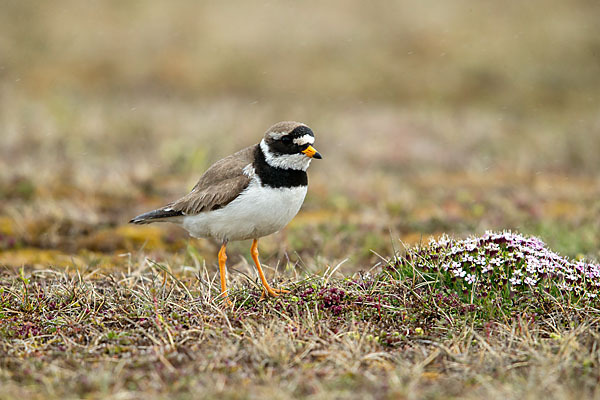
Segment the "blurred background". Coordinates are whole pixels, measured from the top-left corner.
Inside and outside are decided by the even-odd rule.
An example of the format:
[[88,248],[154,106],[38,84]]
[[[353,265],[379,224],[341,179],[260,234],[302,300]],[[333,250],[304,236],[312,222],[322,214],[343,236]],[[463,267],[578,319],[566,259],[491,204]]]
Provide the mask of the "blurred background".
[[[0,263],[9,266],[83,265],[121,268],[140,254],[187,264],[192,254],[214,267],[217,247],[211,241],[188,240],[184,231],[171,225],[129,226],[125,223],[136,214],[164,204],[186,193],[211,162],[258,141],[268,127],[279,120],[299,120],[313,127],[323,160],[311,164],[309,194],[300,215],[282,232],[261,241],[262,254],[268,265],[297,264],[311,270],[344,263],[343,271],[366,270],[395,251],[444,233],[459,237],[489,230],[511,229],[539,236],[562,255],[599,257],[600,161],[600,2],[591,0],[471,1],[305,1],[253,2],[71,1],[47,2],[4,0],[0,18]],[[230,261],[245,264],[249,242],[234,245]]]

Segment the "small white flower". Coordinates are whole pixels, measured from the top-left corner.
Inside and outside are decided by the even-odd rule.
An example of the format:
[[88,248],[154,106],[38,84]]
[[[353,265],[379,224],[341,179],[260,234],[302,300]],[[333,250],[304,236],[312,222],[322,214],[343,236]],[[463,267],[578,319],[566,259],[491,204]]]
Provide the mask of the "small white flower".
[[494,243],[490,243],[486,245],[486,249],[490,251],[498,251],[500,250],[500,246],[498,244]]
[[522,280],[516,277],[512,277],[510,280],[510,283],[514,286],[516,286],[521,285],[522,281]]
[[524,283],[527,285],[532,286],[537,284],[537,280],[533,279],[529,277],[527,277],[524,279]]
[[504,260],[503,259],[499,257],[496,257],[492,259],[491,258],[490,263],[495,265],[498,266],[502,265],[504,262]]
[[537,271],[537,265],[534,265],[528,264],[526,268],[527,272],[530,274],[535,274]]
[[462,247],[458,246],[452,246],[450,251],[451,255],[455,255],[463,252],[465,250]]
[[474,251],[477,247],[478,246],[474,243],[468,243],[465,247],[467,251],[472,252],[470,251]]
[[522,277],[523,275],[522,270],[516,270],[514,271],[513,272],[513,276],[518,277]]
[[466,270],[465,272],[462,268],[458,268],[453,270],[452,271],[454,275],[454,276],[462,278],[466,275]]

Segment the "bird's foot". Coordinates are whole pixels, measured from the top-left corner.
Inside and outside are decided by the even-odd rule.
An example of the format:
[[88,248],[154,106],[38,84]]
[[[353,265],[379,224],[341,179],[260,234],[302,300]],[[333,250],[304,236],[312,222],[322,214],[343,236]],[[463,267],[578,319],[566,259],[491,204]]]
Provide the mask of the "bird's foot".
[[285,289],[276,289],[269,287],[265,288],[263,288],[262,294],[259,300],[260,301],[264,300],[267,297],[279,297],[280,294],[290,293],[290,291]]

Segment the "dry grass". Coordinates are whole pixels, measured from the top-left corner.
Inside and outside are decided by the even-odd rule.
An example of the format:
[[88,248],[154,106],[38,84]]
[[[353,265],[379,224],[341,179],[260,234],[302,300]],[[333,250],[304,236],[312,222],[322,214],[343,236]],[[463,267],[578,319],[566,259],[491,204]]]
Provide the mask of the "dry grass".
[[[40,2],[11,0],[3,4],[0,23],[0,398],[306,397],[311,398],[568,398],[599,397],[598,311],[591,306],[573,308],[560,303],[531,321],[528,309],[501,318],[434,302],[420,289],[435,291],[427,282],[377,278],[382,267],[407,248],[447,232],[459,237],[489,230],[511,229],[540,236],[553,249],[570,257],[600,258],[598,151],[600,147],[600,43],[596,28],[600,13],[598,2],[546,0],[488,3],[463,0],[445,4],[429,1],[388,2],[332,1],[225,4],[221,2]],[[182,231],[170,226],[129,227],[124,224],[131,216],[184,194],[211,162],[257,140],[268,125],[285,118],[304,121],[314,128],[323,160],[311,166],[309,195],[301,213],[283,232],[261,240],[261,254],[271,277],[294,290],[291,297],[259,304],[246,242],[230,245],[229,269],[237,308],[225,311],[218,303],[215,281],[216,245],[208,241],[189,241]],[[343,314],[326,298],[334,288],[345,292]],[[368,289],[354,284],[366,278],[360,271],[370,271],[376,285]]]
[[[130,272],[107,275],[92,270],[71,274],[51,270],[13,273],[6,271],[1,279],[3,376],[2,396],[79,398],[96,397],[137,398],[142,391],[145,396],[160,397],[167,395],[186,398],[199,394],[206,398],[303,397],[330,398],[334,396],[357,398],[413,397],[518,398],[543,395],[552,398],[579,398],[597,395],[598,369],[598,315],[596,309],[568,308],[556,302],[554,309],[535,318],[523,311],[500,319],[486,319],[472,307],[434,301],[436,289],[425,282],[387,279],[382,275],[335,279],[329,272],[301,280],[283,282],[293,293],[285,299],[258,303],[260,293],[256,280],[240,282],[232,295],[236,304],[233,309],[223,308],[215,298],[218,292],[207,270],[198,266],[181,266],[178,271],[168,272],[169,267],[142,260],[132,262]],[[343,313],[334,308],[337,303],[344,305]]]

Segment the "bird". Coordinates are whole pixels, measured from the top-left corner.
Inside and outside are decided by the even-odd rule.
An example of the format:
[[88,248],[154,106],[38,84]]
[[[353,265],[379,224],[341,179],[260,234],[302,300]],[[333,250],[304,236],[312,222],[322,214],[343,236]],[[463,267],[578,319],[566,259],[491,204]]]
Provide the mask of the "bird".
[[287,225],[298,213],[304,201],[308,187],[307,169],[313,159],[322,159],[321,155],[313,146],[315,140],[313,131],[306,124],[293,121],[283,121],[275,124],[268,129],[259,143],[245,148],[216,162],[206,170],[188,194],[160,208],[138,215],[128,222],[135,224],[147,224],[157,222],[171,222],[183,227],[193,238],[213,238],[221,243],[218,258],[222,298],[231,304],[227,294],[226,249],[228,242],[252,239],[250,252],[263,287],[261,299],[271,296],[275,297],[290,291],[272,288],[267,282],[259,260],[258,240],[262,237],[275,233]]

